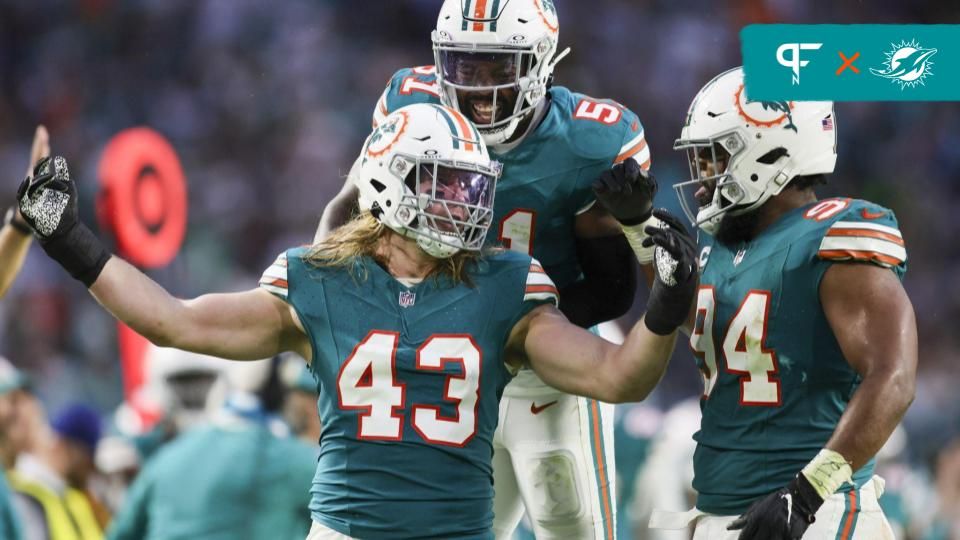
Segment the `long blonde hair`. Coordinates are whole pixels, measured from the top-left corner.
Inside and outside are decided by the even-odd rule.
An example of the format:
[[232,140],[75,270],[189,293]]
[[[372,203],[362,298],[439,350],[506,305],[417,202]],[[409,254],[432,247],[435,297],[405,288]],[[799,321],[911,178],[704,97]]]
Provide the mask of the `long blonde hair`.
[[[364,211],[334,231],[324,239],[312,245],[305,255],[303,260],[316,267],[342,267],[356,273],[355,277],[362,280],[367,278],[366,268],[355,263],[361,256],[368,256],[381,263],[387,262],[377,249],[384,235],[398,234],[374,218],[368,211]],[[427,277],[447,276],[455,283],[463,283],[472,287],[473,283],[469,275],[469,267],[480,258],[480,252],[460,251],[451,257],[443,259],[436,259],[436,264]]]

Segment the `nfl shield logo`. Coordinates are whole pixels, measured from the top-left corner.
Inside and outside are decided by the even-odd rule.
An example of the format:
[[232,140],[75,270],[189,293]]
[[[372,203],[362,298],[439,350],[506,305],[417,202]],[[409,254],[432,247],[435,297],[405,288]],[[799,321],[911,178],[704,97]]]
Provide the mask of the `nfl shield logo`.
[[405,308],[413,306],[415,302],[415,293],[408,291],[401,291],[399,294],[399,305]]
[[738,266],[742,261],[745,256],[746,250],[746,248],[741,248],[736,254],[733,260],[733,262],[734,266]]

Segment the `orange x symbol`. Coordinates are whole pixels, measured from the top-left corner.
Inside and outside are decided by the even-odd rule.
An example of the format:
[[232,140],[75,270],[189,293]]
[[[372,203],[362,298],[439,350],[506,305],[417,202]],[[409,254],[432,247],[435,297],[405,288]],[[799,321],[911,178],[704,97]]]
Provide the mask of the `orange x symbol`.
[[860,72],[858,68],[852,64],[860,55],[859,51],[854,54],[848,59],[843,53],[838,51],[839,55],[843,61],[842,65],[836,71],[835,75],[839,76],[845,69],[849,67],[853,72],[859,74]]

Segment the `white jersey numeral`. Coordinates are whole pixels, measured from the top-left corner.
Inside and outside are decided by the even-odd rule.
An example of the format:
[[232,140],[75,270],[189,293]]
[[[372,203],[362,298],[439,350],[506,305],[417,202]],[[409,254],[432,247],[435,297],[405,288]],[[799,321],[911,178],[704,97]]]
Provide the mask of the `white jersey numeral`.
[[[341,367],[337,382],[340,408],[346,410],[360,410],[357,438],[368,440],[402,440],[404,416],[395,411],[406,406],[405,385],[396,379],[396,352],[399,340],[399,333],[373,330],[357,346]],[[462,374],[446,376],[444,399],[457,405],[456,414],[452,417],[441,417],[439,406],[415,405],[411,408],[414,429],[428,442],[445,445],[464,446],[476,432],[482,352],[469,335],[433,335],[416,352],[416,369],[426,371],[442,371],[449,362],[461,365]]]
[[514,209],[501,220],[498,239],[503,245],[507,249],[527,254],[532,256],[533,252],[534,228],[536,220],[536,212],[532,210],[522,209]]
[[428,94],[435,97],[439,97],[440,93],[440,86],[435,82],[425,82],[418,77],[414,76],[410,76],[403,79],[399,93],[402,95],[409,95],[414,92],[419,92]]
[[379,440],[401,440],[403,416],[395,414],[394,410],[403,407],[405,399],[405,387],[396,381],[395,354],[400,335],[395,332],[371,331],[356,347],[341,367],[338,379],[339,402],[340,408],[345,410],[358,409],[365,411],[359,415],[358,437],[362,439]]
[[709,396],[717,379],[717,370],[716,353],[712,331],[715,305],[715,292],[713,287],[704,286],[699,289],[697,299],[697,308],[694,326],[690,336],[690,342],[695,356],[701,359],[702,363],[700,367],[704,382],[703,398]]
[[574,113],[574,118],[592,120],[608,125],[616,124],[622,116],[621,110],[616,106],[606,103],[586,99],[582,99],[579,103]]
[[446,380],[444,399],[457,405],[456,415],[450,419],[442,417],[438,406],[417,405],[412,408],[414,429],[426,440],[436,444],[459,446],[465,445],[476,432],[476,409],[479,398],[479,383],[482,361],[480,349],[469,335],[452,336],[431,336],[417,352],[416,367],[422,370],[442,371],[447,363],[455,363],[461,366],[462,376],[449,375]]
[[[771,295],[769,291],[750,290],[731,320],[723,340],[721,349],[726,365],[726,372],[737,375],[740,383],[739,404],[751,406],[779,406],[782,402],[780,381],[776,376],[778,369],[776,353],[765,347]],[[715,385],[717,377],[717,365],[712,328],[715,312],[715,295],[712,287],[704,287],[699,291],[695,326],[691,336],[691,345],[696,355],[702,359],[705,385],[704,396],[708,398]]]

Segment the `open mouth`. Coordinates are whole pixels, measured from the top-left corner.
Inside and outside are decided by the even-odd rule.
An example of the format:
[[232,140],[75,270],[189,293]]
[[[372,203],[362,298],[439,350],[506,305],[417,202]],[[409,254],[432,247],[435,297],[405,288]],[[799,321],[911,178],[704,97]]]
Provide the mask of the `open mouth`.
[[716,180],[708,180],[701,183],[700,187],[696,191],[694,196],[698,204],[701,208],[709,205],[712,201],[715,189],[716,189]]
[[470,110],[472,118],[476,124],[491,124],[495,119],[500,117],[503,111],[503,105],[502,101],[498,102],[495,108],[492,101],[475,99],[470,101]]

